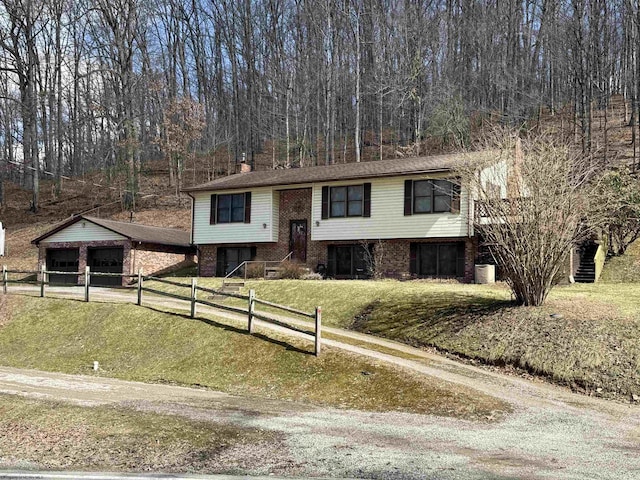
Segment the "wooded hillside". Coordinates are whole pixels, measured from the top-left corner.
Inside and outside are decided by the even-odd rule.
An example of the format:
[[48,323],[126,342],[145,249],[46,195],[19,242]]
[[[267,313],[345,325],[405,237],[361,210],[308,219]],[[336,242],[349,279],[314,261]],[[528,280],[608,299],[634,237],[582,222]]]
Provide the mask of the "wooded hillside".
[[[281,168],[416,155],[454,149],[471,144],[486,121],[518,125],[543,116],[555,119],[560,109],[564,114],[562,127],[586,154],[608,145],[609,99],[616,93],[626,113],[616,118],[618,128],[637,124],[640,53],[638,0],[373,0],[238,0],[156,0],[0,0],[0,186],[6,178],[32,191],[24,206],[39,209],[40,179],[53,179],[52,201],[64,192],[64,176],[100,175],[97,189],[129,208],[144,196],[139,177],[163,162],[166,183],[174,189],[234,171],[236,163],[244,159],[257,168]],[[628,143],[639,136],[629,127]],[[603,140],[594,137],[594,129],[605,132]]]

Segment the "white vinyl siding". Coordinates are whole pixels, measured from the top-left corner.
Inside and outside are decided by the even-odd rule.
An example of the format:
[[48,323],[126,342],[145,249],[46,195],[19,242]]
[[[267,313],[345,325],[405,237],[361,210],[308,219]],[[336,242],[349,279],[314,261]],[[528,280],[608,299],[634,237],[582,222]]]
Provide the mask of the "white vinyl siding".
[[273,208],[271,209],[272,213],[272,218],[271,222],[272,230],[272,235],[273,241],[277,241],[279,233],[279,227],[280,211],[279,207],[280,201],[280,192],[275,189],[272,193],[272,202]]
[[81,220],[42,240],[42,243],[65,242],[76,242],[80,241],[84,242],[122,240],[127,239],[124,236],[85,220]]
[[488,193],[495,187],[498,198],[507,198],[508,194],[507,189],[507,179],[509,174],[506,161],[502,161],[483,169],[480,173],[480,180],[484,190]]
[[221,223],[210,225],[210,203],[212,194],[244,193],[248,190],[216,192],[194,192],[193,233],[193,244],[242,244],[274,241],[274,233],[277,240],[277,221],[274,221],[273,210],[274,195],[271,188],[251,190],[251,214],[250,223]]
[[313,188],[311,231],[311,239],[315,241],[336,241],[345,240],[407,238],[444,238],[467,237],[469,233],[468,218],[469,204],[466,189],[462,189],[460,208],[460,213],[443,213],[404,215],[404,180],[417,180],[448,177],[445,175],[418,175],[365,180],[371,182],[371,217],[333,218],[321,219],[322,197],[322,185],[332,186],[353,184],[353,181],[315,184]]

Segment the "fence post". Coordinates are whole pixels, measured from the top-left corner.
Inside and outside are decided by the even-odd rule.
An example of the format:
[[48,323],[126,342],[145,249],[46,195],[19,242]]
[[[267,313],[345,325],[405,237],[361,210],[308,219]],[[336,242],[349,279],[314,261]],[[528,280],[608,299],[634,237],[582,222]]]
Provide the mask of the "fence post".
[[137,295],[137,305],[140,306],[142,305],[142,297],[143,277],[142,268],[139,268],[138,271]]
[[89,302],[90,300],[89,294],[90,274],[90,267],[86,265],[85,269],[84,278],[84,297],[85,302]]
[[251,334],[253,330],[253,315],[255,307],[255,290],[251,289],[250,289],[249,293],[248,308],[248,330],[249,334]]
[[6,265],[3,265],[2,270],[3,291],[3,294],[7,294],[8,275]]
[[321,322],[322,310],[319,305],[315,310],[315,356],[319,356],[321,349]]
[[190,314],[191,318],[195,318],[196,312],[197,288],[197,279],[196,277],[192,277],[191,288],[191,309]]
[[45,265],[41,265],[40,273],[41,277],[40,282],[40,297],[43,298],[45,297],[45,285],[46,277],[45,270],[46,272],[46,267]]

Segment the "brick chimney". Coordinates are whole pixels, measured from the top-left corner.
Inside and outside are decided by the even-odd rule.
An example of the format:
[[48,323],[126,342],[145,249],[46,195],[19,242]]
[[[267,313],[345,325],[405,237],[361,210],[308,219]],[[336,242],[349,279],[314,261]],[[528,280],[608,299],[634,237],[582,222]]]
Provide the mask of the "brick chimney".
[[519,198],[522,194],[521,190],[522,178],[522,167],[524,160],[524,155],[522,147],[521,139],[517,137],[515,145],[513,161],[508,167],[507,180],[507,194],[508,198]]
[[252,171],[251,165],[244,161],[240,163],[239,172],[240,173],[247,173]]

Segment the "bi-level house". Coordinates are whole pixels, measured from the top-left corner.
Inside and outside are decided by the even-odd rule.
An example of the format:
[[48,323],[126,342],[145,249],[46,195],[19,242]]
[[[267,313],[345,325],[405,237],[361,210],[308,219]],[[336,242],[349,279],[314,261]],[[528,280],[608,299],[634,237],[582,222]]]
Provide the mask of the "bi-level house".
[[382,249],[377,266],[385,276],[399,278],[422,277],[448,277],[472,281],[477,246],[473,226],[473,198],[455,179],[456,168],[464,159],[458,154],[279,170],[246,172],[224,177],[185,190],[192,198],[192,243],[198,247],[200,276],[224,276],[245,260],[278,261],[288,256],[313,270],[322,270],[334,278],[359,278],[367,276],[365,249]]

